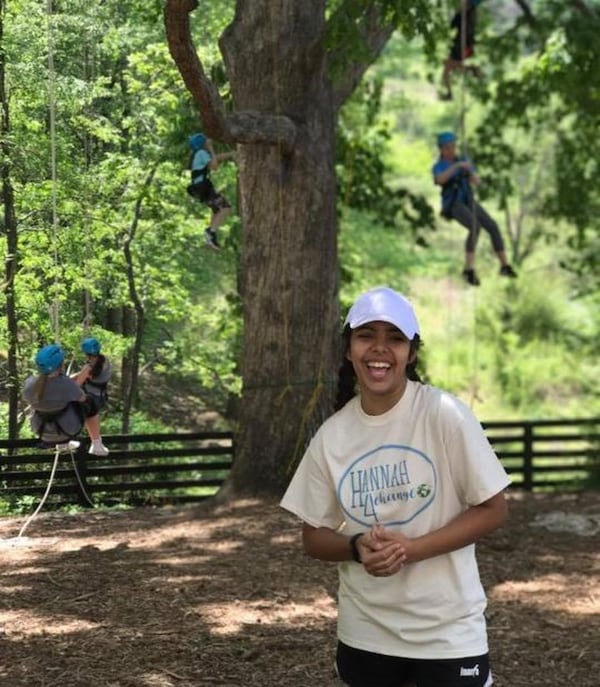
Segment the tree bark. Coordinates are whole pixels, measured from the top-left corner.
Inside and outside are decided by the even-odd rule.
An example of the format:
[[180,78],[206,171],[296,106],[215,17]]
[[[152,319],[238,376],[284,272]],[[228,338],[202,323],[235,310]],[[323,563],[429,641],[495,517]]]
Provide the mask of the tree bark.
[[324,33],[324,12],[314,12],[314,3],[266,2],[238,2],[235,20],[220,41],[231,85],[235,110],[263,112],[292,120],[297,128],[296,144],[289,153],[276,144],[242,145],[238,151],[240,213],[243,219],[244,243],[241,288],[244,307],[243,388],[238,429],[236,433],[236,457],[229,486],[233,493],[279,493],[288,480],[290,470],[302,453],[309,431],[329,409],[336,349],[338,274],[334,160],[334,116],[331,85],[326,74],[326,54],[319,39]]
[[166,0],[165,21],[170,52],[199,108],[207,135],[238,144],[239,207],[243,228],[241,291],[244,307],[244,339],[241,366],[243,385],[235,443],[236,454],[231,476],[221,495],[263,494],[278,495],[283,491],[313,431],[331,411],[339,361],[338,340],[339,333],[336,186],[334,163],[335,125],[339,109],[393,31],[368,2],[352,26],[360,24],[367,57],[353,60],[346,45],[346,55],[334,57],[348,68],[332,80],[327,46],[326,0],[237,0],[234,19],[219,41],[230,83],[234,112],[225,114],[221,101],[206,76],[189,35],[189,13],[198,6],[197,0]]
[[133,309],[130,313],[134,318],[134,330],[135,334],[133,348],[129,350],[125,360],[128,366],[127,372],[123,375],[123,379],[128,383],[123,389],[122,432],[128,433],[131,414],[136,399],[139,373],[139,361],[145,322],[145,311],[143,302],[138,292],[136,284],[136,269],[131,249],[135,238],[141,214],[143,202],[155,175],[157,165],[154,165],[149,171],[139,192],[134,208],[134,212],[129,231],[124,241],[123,248],[130,299],[133,305]]

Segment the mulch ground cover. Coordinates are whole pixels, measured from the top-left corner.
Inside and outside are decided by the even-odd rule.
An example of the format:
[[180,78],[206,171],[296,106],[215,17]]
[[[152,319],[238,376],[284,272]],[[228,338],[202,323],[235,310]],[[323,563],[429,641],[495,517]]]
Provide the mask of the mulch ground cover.
[[[339,686],[332,669],[335,644],[336,566],[308,559],[301,551],[299,522],[271,501],[240,500],[222,504],[210,501],[190,508],[143,508],[126,511],[92,511],[74,514],[40,512],[19,540],[16,536],[25,518],[0,518],[0,686],[5,687],[161,687],[232,686],[288,687]],[[496,687],[598,687],[600,683],[600,491],[568,495],[511,495],[509,524],[477,545],[480,568],[489,599],[488,626]]]

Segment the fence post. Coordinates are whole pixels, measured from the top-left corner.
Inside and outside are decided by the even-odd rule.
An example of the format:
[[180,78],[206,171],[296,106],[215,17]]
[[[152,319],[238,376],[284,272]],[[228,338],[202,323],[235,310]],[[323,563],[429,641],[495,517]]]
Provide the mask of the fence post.
[[523,486],[526,491],[533,491],[533,424],[528,421],[523,423],[524,436],[523,434]]

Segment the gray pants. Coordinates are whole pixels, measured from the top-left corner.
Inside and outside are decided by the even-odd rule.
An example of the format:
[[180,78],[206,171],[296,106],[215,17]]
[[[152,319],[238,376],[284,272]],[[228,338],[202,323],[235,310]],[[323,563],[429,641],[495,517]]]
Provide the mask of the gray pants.
[[472,206],[456,201],[452,206],[450,213],[451,217],[456,220],[466,228],[469,232],[466,240],[465,247],[466,252],[471,253],[475,252],[477,242],[481,228],[482,228],[489,234],[495,253],[504,251],[504,243],[497,224],[478,202],[473,201]]

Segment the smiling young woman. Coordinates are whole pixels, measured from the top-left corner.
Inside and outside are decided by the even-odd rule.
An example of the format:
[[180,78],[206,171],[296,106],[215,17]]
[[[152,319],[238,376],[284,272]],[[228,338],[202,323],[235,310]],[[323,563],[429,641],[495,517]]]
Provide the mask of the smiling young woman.
[[406,387],[407,381],[406,369],[409,363],[414,362],[417,354],[411,348],[410,341],[405,334],[394,325],[383,321],[374,321],[361,326],[351,331],[347,357],[355,371],[361,392],[363,410],[371,415],[378,415],[387,411],[399,401]]
[[317,430],[280,504],[301,519],[304,551],[312,557],[339,563],[337,672],[350,687],[488,687],[492,684],[484,612],[486,602],[475,556],[475,541],[500,526],[507,515],[503,491],[510,481],[470,409],[449,393],[420,382],[416,369],[420,340],[419,325],[410,301],[390,288],[380,287],[362,294],[350,308],[343,331],[344,354],[339,376],[337,411]]

